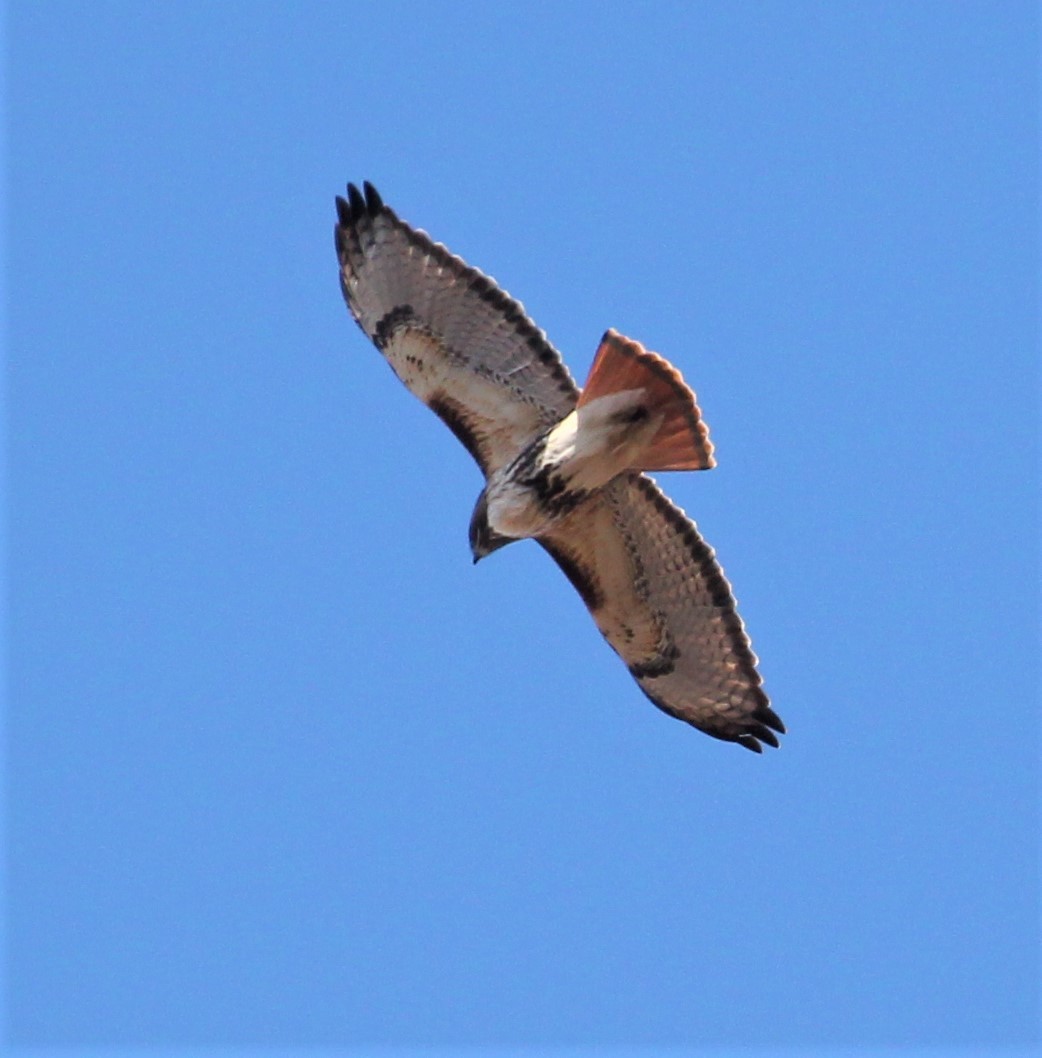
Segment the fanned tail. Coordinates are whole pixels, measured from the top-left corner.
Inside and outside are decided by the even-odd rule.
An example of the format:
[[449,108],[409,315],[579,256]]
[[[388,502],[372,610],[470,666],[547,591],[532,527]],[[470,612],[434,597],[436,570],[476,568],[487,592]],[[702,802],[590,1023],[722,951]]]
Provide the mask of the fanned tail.
[[661,417],[661,424],[649,444],[641,450],[639,460],[631,469],[646,471],[697,470],[712,468],[715,464],[707,426],[702,420],[694,392],[685,383],[679,371],[663,358],[645,348],[610,328],[602,339],[578,403],[578,409],[598,398],[625,392],[640,393],[634,413],[642,409],[652,418]]

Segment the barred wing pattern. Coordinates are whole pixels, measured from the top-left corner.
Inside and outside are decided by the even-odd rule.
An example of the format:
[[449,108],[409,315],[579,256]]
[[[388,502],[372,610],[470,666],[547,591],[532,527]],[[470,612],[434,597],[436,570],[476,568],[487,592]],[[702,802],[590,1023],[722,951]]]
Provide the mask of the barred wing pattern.
[[668,499],[650,477],[636,473],[624,475],[588,500],[541,541],[583,598],[599,628],[649,698],[657,707],[713,736],[762,753],[762,743],[778,747],[775,731],[784,733],[784,726],[770,707],[731,590],[711,548],[704,542],[692,521]]
[[511,459],[539,433],[566,416],[577,403],[578,390],[558,353],[524,312],[523,306],[504,292],[489,278],[398,218],[367,182],[364,195],[350,184],[347,199],[337,198],[338,222],[335,231],[343,294],[356,321],[382,352],[399,378],[450,427],[487,475]]

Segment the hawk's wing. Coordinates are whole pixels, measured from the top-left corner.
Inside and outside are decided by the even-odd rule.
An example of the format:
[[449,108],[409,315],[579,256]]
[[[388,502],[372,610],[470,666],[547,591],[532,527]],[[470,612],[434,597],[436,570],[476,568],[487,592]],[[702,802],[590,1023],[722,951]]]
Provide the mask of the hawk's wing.
[[557,352],[525,314],[523,307],[487,277],[400,219],[381,200],[374,188],[367,182],[364,197],[353,184],[348,186],[348,199],[337,198],[339,222],[335,230],[343,292],[353,317],[386,357],[400,379],[446,422],[487,475],[518,454],[535,436],[567,415],[576,404],[578,390]]
[[784,726],[770,707],[729,585],[711,550],[687,516],[647,476],[628,472],[584,503],[547,535],[539,538],[582,596],[601,631],[653,704],[709,734],[761,752],[761,742],[778,746],[773,730],[784,733]]

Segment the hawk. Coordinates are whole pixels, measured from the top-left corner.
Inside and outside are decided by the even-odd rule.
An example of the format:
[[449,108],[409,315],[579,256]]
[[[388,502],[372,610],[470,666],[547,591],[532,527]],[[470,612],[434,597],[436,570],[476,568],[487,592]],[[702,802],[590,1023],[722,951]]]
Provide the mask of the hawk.
[[550,554],[578,592],[600,630],[650,700],[663,711],[713,736],[761,753],[763,744],[776,747],[784,726],[770,706],[727,579],[693,523],[645,472],[713,468],[713,449],[694,394],[671,363],[611,329],[602,337],[584,388],[578,389],[559,354],[518,303],[486,276],[395,215],[368,181],[361,190],[349,183],[346,198],[338,197],[335,233],[342,290],[350,312],[405,385],[442,419],[478,463],[486,480],[470,520],[470,545],[474,563],[511,542],[532,537]]

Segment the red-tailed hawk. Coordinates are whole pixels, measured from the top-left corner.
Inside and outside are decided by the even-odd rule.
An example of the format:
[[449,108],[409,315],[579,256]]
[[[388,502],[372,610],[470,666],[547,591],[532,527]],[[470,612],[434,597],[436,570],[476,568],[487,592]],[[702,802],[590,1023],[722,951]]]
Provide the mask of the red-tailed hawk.
[[693,524],[644,471],[709,469],[714,465],[711,443],[694,396],[674,366],[611,329],[600,343],[585,387],[580,392],[556,351],[516,302],[487,277],[397,217],[368,182],[363,193],[350,184],[346,200],[338,197],[335,236],[343,292],[352,315],[407,387],[445,422],[478,463],[486,478],[469,527],[474,562],[512,541],[534,537],[551,555],[580,594],[604,636],[655,706],[711,735],[761,753],[761,742],[776,747],[785,727],[769,705],[729,585],[711,550]]

